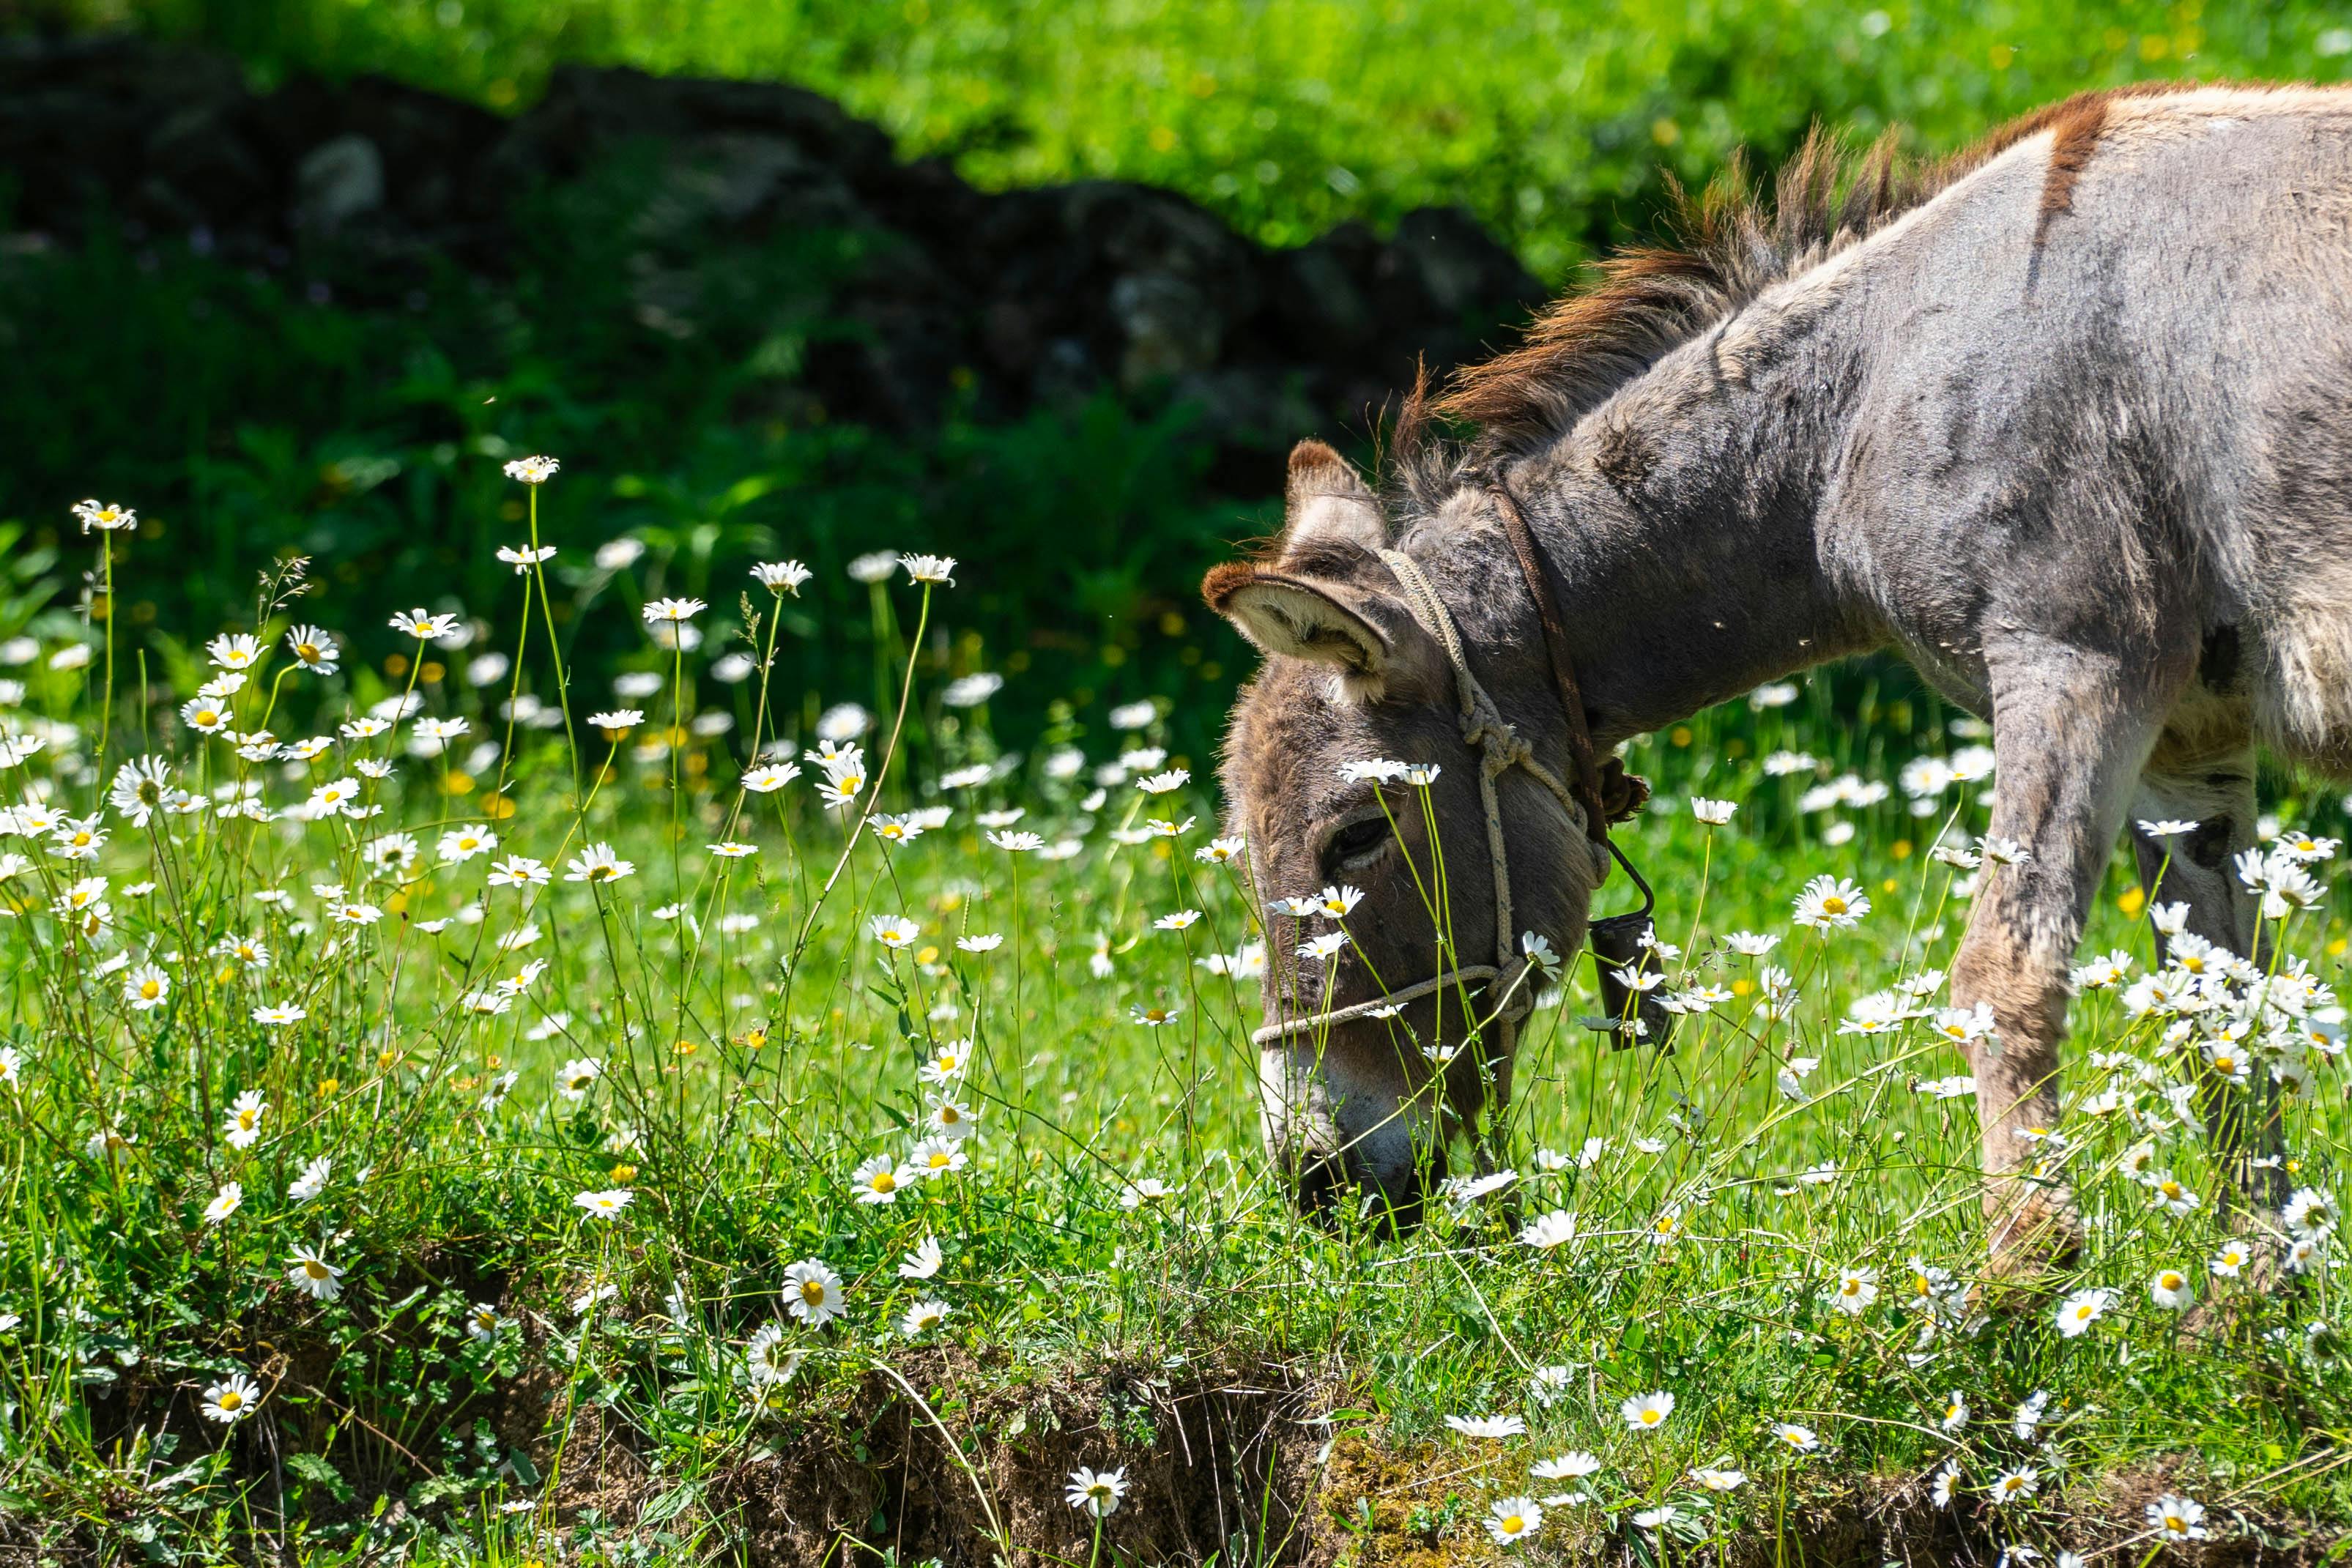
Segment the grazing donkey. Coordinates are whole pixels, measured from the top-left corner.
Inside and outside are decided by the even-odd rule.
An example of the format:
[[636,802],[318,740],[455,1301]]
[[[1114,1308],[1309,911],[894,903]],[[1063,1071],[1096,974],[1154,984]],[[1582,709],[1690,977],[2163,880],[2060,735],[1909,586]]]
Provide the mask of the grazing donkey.
[[[1223,773],[1262,900],[1349,883],[1364,891],[1337,959],[1269,965],[1261,1071],[1265,1134],[1310,1204],[1349,1184],[1372,1189],[1409,1223],[1446,1137],[1507,1099],[1511,1062],[1492,1037],[1439,1066],[1422,1048],[1526,1007],[1515,955],[1483,913],[1509,899],[1513,924],[1572,956],[1607,862],[1592,827],[1601,778],[1578,762],[1580,731],[1601,750],[1824,660],[1895,646],[1943,694],[1992,722],[1998,774],[1990,830],[2031,855],[1987,873],[1950,979],[1956,1003],[1990,1005],[1999,1042],[1973,1048],[1995,1265],[2026,1271],[2071,1250],[2079,1234],[2064,1186],[2034,1173],[2026,1129],[2054,1124],[2069,960],[2118,831],[2135,819],[2193,819],[2156,894],[2189,903],[2188,930],[2249,954],[2257,909],[2230,863],[2255,837],[2254,742],[2337,774],[2352,763],[2352,90],[2190,85],[2095,93],[2040,111],[1935,166],[1902,162],[1886,140],[1856,159],[1818,136],[1781,172],[1769,208],[1733,173],[1681,208],[1684,247],[1623,255],[1534,325],[1525,346],[1462,372],[1433,409],[1480,432],[1466,448],[1433,437],[1417,389],[1399,430],[1395,492],[1384,499],[1320,443],[1291,455],[1286,528],[1264,556],[1213,570],[1203,596],[1269,657],[1234,711]],[[1444,847],[1443,883],[1413,790],[1342,771],[1370,758],[1441,764],[1429,813]],[[1514,768],[1470,718],[1475,686],[1539,767]],[[1276,956],[1321,926],[1268,908]],[[1499,814],[1493,856],[1480,849],[1483,776]],[[1390,1017],[1367,1006],[1430,978]],[[1557,685],[1542,619],[1562,633]],[[1515,525],[1539,559],[1514,561]],[[2144,879],[2162,849],[2136,844]]]

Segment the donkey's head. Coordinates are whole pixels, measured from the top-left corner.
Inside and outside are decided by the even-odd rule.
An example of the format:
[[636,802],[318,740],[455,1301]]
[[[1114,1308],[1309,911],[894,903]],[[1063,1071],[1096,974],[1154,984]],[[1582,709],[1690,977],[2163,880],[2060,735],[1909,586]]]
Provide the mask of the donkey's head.
[[[1444,645],[1413,612],[1407,586],[1381,553],[1395,547],[1410,557],[1454,619],[1471,668],[1518,737],[1556,773],[1569,768],[1566,719],[1551,685],[1537,612],[1484,492],[1466,489],[1394,543],[1374,492],[1330,447],[1309,441],[1291,454],[1286,531],[1265,557],[1215,568],[1202,586],[1206,601],[1269,657],[1234,712],[1223,769],[1234,831],[1244,833],[1270,950],[1263,987],[1267,1028],[1287,1031],[1260,1046],[1262,1126],[1270,1154],[1296,1181],[1301,1204],[1318,1208],[1351,1186],[1374,1195],[1395,1223],[1410,1223],[1445,1167],[1445,1145],[1507,1092],[1510,1069],[1496,1012],[1522,1010],[1541,977],[1529,974],[1507,1000],[1476,978],[1423,993],[1391,1015],[1319,1019],[1456,971],[1509,966],[1496,927],[1497,883],[1480,790],[1481,754],[1465,737],[1454,669]],[[1582,944],[1591,895],[1605,866],[1574,813],[1521,768],[1496,777],[1515,930],[1540,935],[1564,962]],[[1328,889],[1361,891],[1345,915],[1294,913],[1276,903]],[[1367,773],[1360,765],[1385,759],[1436,770],[1427,784]],[[1329,957],[1298,952],[1313,937],[1339,933],[1346,941]]]

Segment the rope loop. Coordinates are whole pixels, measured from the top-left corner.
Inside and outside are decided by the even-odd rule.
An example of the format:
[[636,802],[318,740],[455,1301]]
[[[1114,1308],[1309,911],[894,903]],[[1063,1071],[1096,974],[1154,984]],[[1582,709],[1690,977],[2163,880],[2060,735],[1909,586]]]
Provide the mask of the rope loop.
[[[1309,1030],[1374,1016],[1390,1016],[1405,1003],[1453,986],[1487,983],[1492,1009],[1476,1029],[1494,1022],[1499,1029],[1504,1057],[1513,1054],[1517,1029],[1534,1009],[1538,987],[1529,983],[1534,966],[1514,939],[1512,893],[1507,851],[1496,786],[1500,775],[1513,767],[1524,768],[1559,801],[1593,854],[1596,883],[1609,870],[1605,833],[1571,785],[1535,758],[1530,745],[1506,720],[1472,672],[1453,619],[1418,563],[1399,551],[1384,549],[1379,554],[1402,585],[1407,609],[1423,629],[1440,643],[1455,679],[1461,737],[1480,755],[1479,788],[1490,856],[1496,906],[1496,965],[1462,965],[1371,1000],[1268,1023],[1253,1032],[1253,1043],[1269,1049]],[[1581,715],[1570,709],[1572,733],[1581,735]]]
[[1486,692],[1478,690],[1475,708],[1463,716],[1459,725],[1464,740],[1480,753],[1484,770],[1492,778],[1515,766],[1523,766],[1531,761],[1531,748],[1512,726],[1501,718]]
[[1533,1009],[1537,999],[1538,987],[1527,983],[1532,971],[1529,960],[1523,955],[1510,957],[1497,973],[1495,988],[1499,998],[1495,1015],[1507,1024],[1516,1026],[1523,1021]]

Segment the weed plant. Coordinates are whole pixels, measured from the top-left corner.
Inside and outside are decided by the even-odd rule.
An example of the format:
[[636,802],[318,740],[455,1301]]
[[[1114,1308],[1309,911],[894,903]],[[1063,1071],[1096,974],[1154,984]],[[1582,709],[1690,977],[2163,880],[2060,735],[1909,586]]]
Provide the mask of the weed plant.
[[[322,629],[307,612],[308,564],[273,569],[243,630],[180,650],[95,608],[83,628],[0,643],[7,806],[0,867],[10,1006],[0,1090],[0,1504],[23,1529],[168,1560],[290,1551],[306,1561],[698,1560],[738,1538],[714,1488],[747,1463],[789,1468],[866,1429],[881,1389],[967,1455],[1006,1437],[971,1425],[994,1390],[1087,1386],[1107,1369],[1304,1379],[1329,1436],[1418,1458],[1412,1530],[1456,1552],[1622,1545],[1650,1561],[1774,1538],[1824,1492],[1908,1478],[2006,1544],[2057,1552],[2077,1512],[2119,1476],[2162,1476],[2157,1510],[2108,1539],[2114,1560],[2303,1511],[2341,1519],[2347,1378],[2332,1301],[2343,1120],[2340,899],[2326,893],[2336,809],[2282,795],[2247,874],[2266,901],[2263,964],[2179,941],[2157,968],[2151,919],[2117,873],[2084,946],[2061,1123],[2042,1141],[2044,1173],[2078,1195],[2088,1246],[2041,1292],[1983,1286],[1975,1112],[1955,1041],[1985,1030],[1943,989],[1971,894],[2012,852],[1978,838],[1994,777],[1981,731],[1911,692],[1773,686],[1632,748],[1659,794],[1626,837],[1661,891],[1675,1049],[1616,1050],[1592,1030],[1590,965],[1562,969],[1529,1026],[1499,1168],[1430,1193],[1430,1223],[1398,1239],[1360,1208],[1302,1220],[1256,1147],[1257,913],[1165,700],[1139,700],[1013,753],[992,739],[990,682],[912,653],[992,584],[994,564],[878,551],[848,566],[868,605],[874,663],[813,716],[791,702],[803,565],[714,550],[709,593],[574,606],[632,627],[643,665],[611,686],[556,660],[567,539],[549,559],[540,503],[593,476],[518,459],[497,647],[466,614],[408,610]],[[2244,1200],[2200,1130],[2209,1094],[2284,1102],[2283,1207]],[[1072,1500],[1101,1561],[1118,1561],[1133,1465],[1165,1437],[1107,1406]],[[592,1454],[619,1442],[642,1462],[627,1510],[577,1483]],[[139,519],[92,503],[71,538],[100,577]],[[990,1511],[1000,1552],[1040,1551]]]

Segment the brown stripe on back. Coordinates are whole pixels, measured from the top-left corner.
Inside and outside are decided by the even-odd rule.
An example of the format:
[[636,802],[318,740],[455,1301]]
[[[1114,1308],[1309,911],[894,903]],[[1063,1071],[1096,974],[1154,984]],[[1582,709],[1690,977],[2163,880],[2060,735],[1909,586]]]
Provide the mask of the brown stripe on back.
[[2033,248],[2042,248],[2053,218],[2071,210],[2074,192],[2108,126],[2111,108],[2118,101],[2189,91],[2213,85],[2193,80],[2154,80],[2081,93],[2010,122],[1948,161],[1938,183],[1939,189],[1953,183],[2018,143],[2046,131],[2052,135],[2052,148],[2037,213]]
[[2032,246],[2038,250],[2044,245],[2051,222],[2059,214],[2070,211],[2074,190],[2098,143],[2106,123],[2109,99],[2104,96],[2089,99],[2052,127],[2052,148],[2037,215]]
[[[2159,80],[2083,93],[2009,121],[1966,148],[1942,159],[1917,161],[1898,157],[1893,131],[1857,154],[1818,128],[1780,171],[1769,198],[1748,180],[1738,159],[1706,190],[1694,196],[1670,184],[1667,225],[1680,244],[1625,252],[1599,263],[1591,287],[1558,300],[1531,324],[1521,347],[1457,371],[1434,413],[1483,426],[1485,453],[1525,447],[1558,433],[1673,348],[1726,319],[1765,288],[1861,240],[2031,138],[2050,131],[2053,141],[2037,216],[2034,246],[2041,247],[2052,219],[2070,210],[2074,190],[2108,125],[2110,108],[2119,101],[2210,88],[2211,82]],[[1413,447],[1430,435],[1417,425],[1397,433],[1408,478],[1415,465]]]

